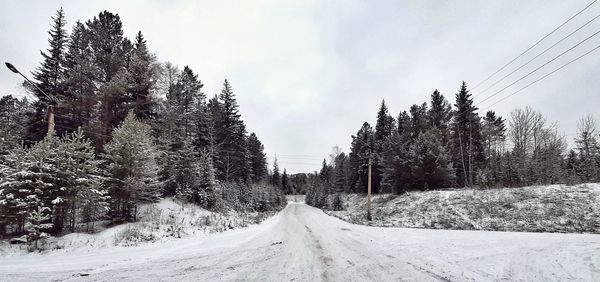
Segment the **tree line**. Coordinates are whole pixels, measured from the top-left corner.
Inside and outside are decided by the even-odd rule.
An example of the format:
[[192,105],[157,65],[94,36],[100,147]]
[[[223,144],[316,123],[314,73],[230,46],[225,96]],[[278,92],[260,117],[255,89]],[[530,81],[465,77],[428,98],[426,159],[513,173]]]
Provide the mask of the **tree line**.
[[564,183],[600,182],[600,147],[598,143],[599,132],[593,115],[584,116],[579,122],[573,148],[569,150],[565,135],[561,134],[557,125],[548,121],[542,114],[529,107],[514,109],[506,119],[489,110],[481,117],[465,82],[463,82],[455,96],[455,101],[452,105],[437,89],[431,94],[429,103],[416,104],[394,117],[390,115],[384,100],[376,116],[375,128],[366,121],[352,138],[350,153],[347,155],[335,147],[329,163],[324,160],[320,172],[313,174],[312,181],[307,182],[307,203],[319,206],[331,206],[327,195],[338,195],[342,192],[367,193],[368,163],[372,164],[372,193],[403,193],[407,191],[437,189],[453,187],[515,187]]
[[[35,85],[22,84],[36,99],[18,99],[8,95],[0,98],[0,232],[0,236],[26,234],[32,241],[49,234],[56,235],[84,230],[93,231],[95,222],[117,223],[136,220],[138,204],[171,196],[212,209],[229,209],[265,211],[281,208],[285,201],[282,191],[272,185],[263,145],[256,134],[247,132],[233,88],[228,80],[224,80],[221,92],[209,98],[203,91],[203,83],[188,65],[181,69],[170,63],[160,63],[150,51],[142,33],[138,32],[133,42],[124,36],[119,15],[105,11],[84,23],[77,21],[67,33],[64,13],[61,8],[52,19],[48,50],[41,53],[43,60],[33,75]],[[48,127],[48,110],[53,110],[55,119],[54,127]]]

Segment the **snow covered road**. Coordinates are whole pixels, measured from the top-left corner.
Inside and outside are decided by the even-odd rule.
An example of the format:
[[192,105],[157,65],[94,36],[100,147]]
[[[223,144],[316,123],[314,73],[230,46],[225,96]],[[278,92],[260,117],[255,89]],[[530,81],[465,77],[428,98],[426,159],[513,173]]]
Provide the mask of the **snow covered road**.
[[290,203],[281,213],[256,226],[198,238],[183,239],[137,247],[113,247],[95,250],[76,250],[70,253],[60,252],[41,255],[33,254],[0,258],[0,281],[44,281],[49,280],[118,281],[441,281],[489,281],[506,280],[529,281],[556,281],[563,280],[600,281],[600,235],[570,234],[507,233],[499,232],[432,230],[369,227],[350,224],[329,216],[319,210],[300,203]]

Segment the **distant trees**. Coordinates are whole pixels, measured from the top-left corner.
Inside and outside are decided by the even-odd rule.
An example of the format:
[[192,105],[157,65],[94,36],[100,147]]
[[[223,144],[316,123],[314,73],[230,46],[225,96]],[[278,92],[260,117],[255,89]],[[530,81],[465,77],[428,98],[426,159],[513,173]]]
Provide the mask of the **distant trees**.
[[[398,114],[397,118],[392,118],[388,113],[387,105],[382,102],[377,113],[375,130],[367,121],[352,138],[349,156],[337,152],[330,166],[323,165],[318,177],[308,177],[307,203],[320,207],[333,208],[332,202],[339,198],[336,194],[342,191],[363,193],[367,191],[368,165],[371,160],[373,193],[401,193],[413,190],[439,189],[449,187],[512,187],[543,184],[588,182],[599,181],[600,163],[600,147],[598,143],[599,134],[594,116],[588,115],[580,120],[574,149],[567,152],[567,142],[555,123],[548,123],[543,115],[529,107],[514,109],[506,120],[493,111],[488,111],[481,118],[464,81],[455,96],[453,107],[438,90],[433,92],[429,103],[416,104]],[[327,181],[321,177],[331,167],[334,175]],[[330,194],[326,202],[322,194]]]
[[272,185],[276,187],[280,187],[281,185],[281,179],[278,162],[276,156],[273,163],[273,168],[271,177],[271,181]]

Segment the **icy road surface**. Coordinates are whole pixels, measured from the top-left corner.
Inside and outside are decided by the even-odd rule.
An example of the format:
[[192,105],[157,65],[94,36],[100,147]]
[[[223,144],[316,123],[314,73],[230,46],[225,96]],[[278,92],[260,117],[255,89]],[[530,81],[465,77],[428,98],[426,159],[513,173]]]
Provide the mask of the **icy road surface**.
[[298,203],[290,203],[281,213],[256,226],[199,238],[178,240],[139,247],[113,247],[91,251],[76,250],[70,253],[33,254],[0,258],[0,281],[43,281],[52,280],[115,281],[486,281],[506,280],[529,281],[556,281],[561,280],[600,281],[600,235],[515,233],[381,228],[353,225],[329,216],[317,209]]

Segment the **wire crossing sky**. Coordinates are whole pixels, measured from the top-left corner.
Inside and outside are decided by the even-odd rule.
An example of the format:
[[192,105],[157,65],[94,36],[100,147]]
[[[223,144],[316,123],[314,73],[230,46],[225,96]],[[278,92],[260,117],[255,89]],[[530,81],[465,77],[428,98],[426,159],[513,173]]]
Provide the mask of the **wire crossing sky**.
[[[528,61],[600,13],[600,2],[582,10],[591,0],[565,1],[397,1],[294,1],[288,0],[234,1],[85,1],[1,1],[4,12],[0,19],[1,59],[12,63],[26,75],[41,63],[40,50],[46,50],[51,18],[62,5],[70,28],[77,20],[85,22],[104,10],[119,13],[126,36],[133,38],[140,29],[160,61],[169,61],[181,67],[189,65],[204,83],[204,92],[210,97],[219,91],[225,78],[229,79],[238,98],[242,115],[250,132],[255,132],[264,143],[271,162],[276,154],[281,168],[293,173],[317,170],[336,144],[348,153],[351,138],[365,121],[374,124],[379,105],[384,98],[393,117],[415,103],[428,102],[433,89],[438,89],[452,103],[462,81],[473,87],[549,33],[548,37],[471,93],[476,95],[492,83]],[[595,51],[535,84],[531,84],[542,76],[580,56],[600,44],[600,36],[596,36],[486,102],[494,102],[530,84],[516,95],[494,105],[493,110],[505,117],[515,108],[529,105],[544,114],[550,122],[556,121],[567,136],[573,136],[578,118],[588,113],[597,113],[600,102],[600,57]],[[475,99],[475,104],[560,54],[600,29],[600,21],[593,21]],[[11,94],[23,97],[22,79],[3,67],[0,71],[0,95]],[[580,11],[582,12],[552,34],[555,28]]]

